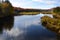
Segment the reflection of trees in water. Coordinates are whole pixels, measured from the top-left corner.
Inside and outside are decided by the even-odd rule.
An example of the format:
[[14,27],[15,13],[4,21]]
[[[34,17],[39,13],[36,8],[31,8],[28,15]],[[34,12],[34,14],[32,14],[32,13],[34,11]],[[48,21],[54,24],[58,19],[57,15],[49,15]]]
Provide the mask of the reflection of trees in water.
[[14,17],[13,16],[10,16],[6,17],[0,18],[0,33],[2,33],[3,28],[6,29],[10,30],[13,26],[14,22]]
[[57,35],[57,40],[60,40],[60,35]]

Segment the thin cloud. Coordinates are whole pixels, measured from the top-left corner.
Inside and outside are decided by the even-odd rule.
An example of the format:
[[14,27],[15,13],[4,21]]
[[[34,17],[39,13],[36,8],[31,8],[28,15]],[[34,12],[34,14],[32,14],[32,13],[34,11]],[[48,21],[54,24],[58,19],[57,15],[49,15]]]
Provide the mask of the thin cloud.
[[17,1],[13,0],[10,0],[10,2],[11,2],[13,6],[20,7],[30,7],[26,5],[30,5],[32,2],[33,1],[21,0],[15,0]]
[[32,0],[32,1],[43,2],[43,0]]
[[58,0],[10,0],[10,1],[14,7],[18,7],[25,8],[30,8],[43,9],[48,9],[58,6],[60,6],[60,1]]
[[54,0],[31,0],[33,1],[43,3],[50,5],[58,3],[58,1]]

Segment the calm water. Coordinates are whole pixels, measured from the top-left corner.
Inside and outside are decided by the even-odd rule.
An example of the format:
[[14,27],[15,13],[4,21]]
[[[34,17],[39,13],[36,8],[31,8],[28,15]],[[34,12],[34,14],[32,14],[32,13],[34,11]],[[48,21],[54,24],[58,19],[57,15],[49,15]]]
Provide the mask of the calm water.
[[[45,15],[41,14],[37,14],[39,15],[32,15],[34,16],[30,15],[25,15],[12,17],[3,18],[3,20],[1,17],[0,22],[0,40],[56,40],[56,34],[55,33],[48,30],[41,25],[41,17]],[[51,17],[53,16],[51,15],[46,15]]]

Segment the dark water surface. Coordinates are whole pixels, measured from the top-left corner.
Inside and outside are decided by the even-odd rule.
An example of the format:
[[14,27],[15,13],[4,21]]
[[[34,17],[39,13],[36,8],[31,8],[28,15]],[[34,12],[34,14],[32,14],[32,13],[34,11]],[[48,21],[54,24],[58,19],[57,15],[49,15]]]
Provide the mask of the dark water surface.
[[[34,16],[30,15],[25,15],[12,17],[2,18],[4,19],[0,18],[0,40],[56,40],[56,34],[55,33],[48,30],[41,25],[41,17],[45,15],[41,14],[37,14],[39,15],[32,15]],[[47,15],[51,17],[53,16],[51,15]]]

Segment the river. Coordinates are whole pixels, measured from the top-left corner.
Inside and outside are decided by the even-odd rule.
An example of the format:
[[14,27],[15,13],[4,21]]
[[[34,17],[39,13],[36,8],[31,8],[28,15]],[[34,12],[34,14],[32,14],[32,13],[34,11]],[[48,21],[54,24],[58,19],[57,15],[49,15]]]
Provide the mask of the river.
[[0,40],[56,40],[56,34],[53,32],[52,32],[41,25],[41,17],[45,15],[49,16],[53,18],[53,16],[49,14],[39,14],[37,15],[26,15],[18,16],[10,17],[10,20],[9,18],[4,20],[2,20],[4,19],[0,20],[0,26],[1,24],[0,28],[1,26],[0,31]]

